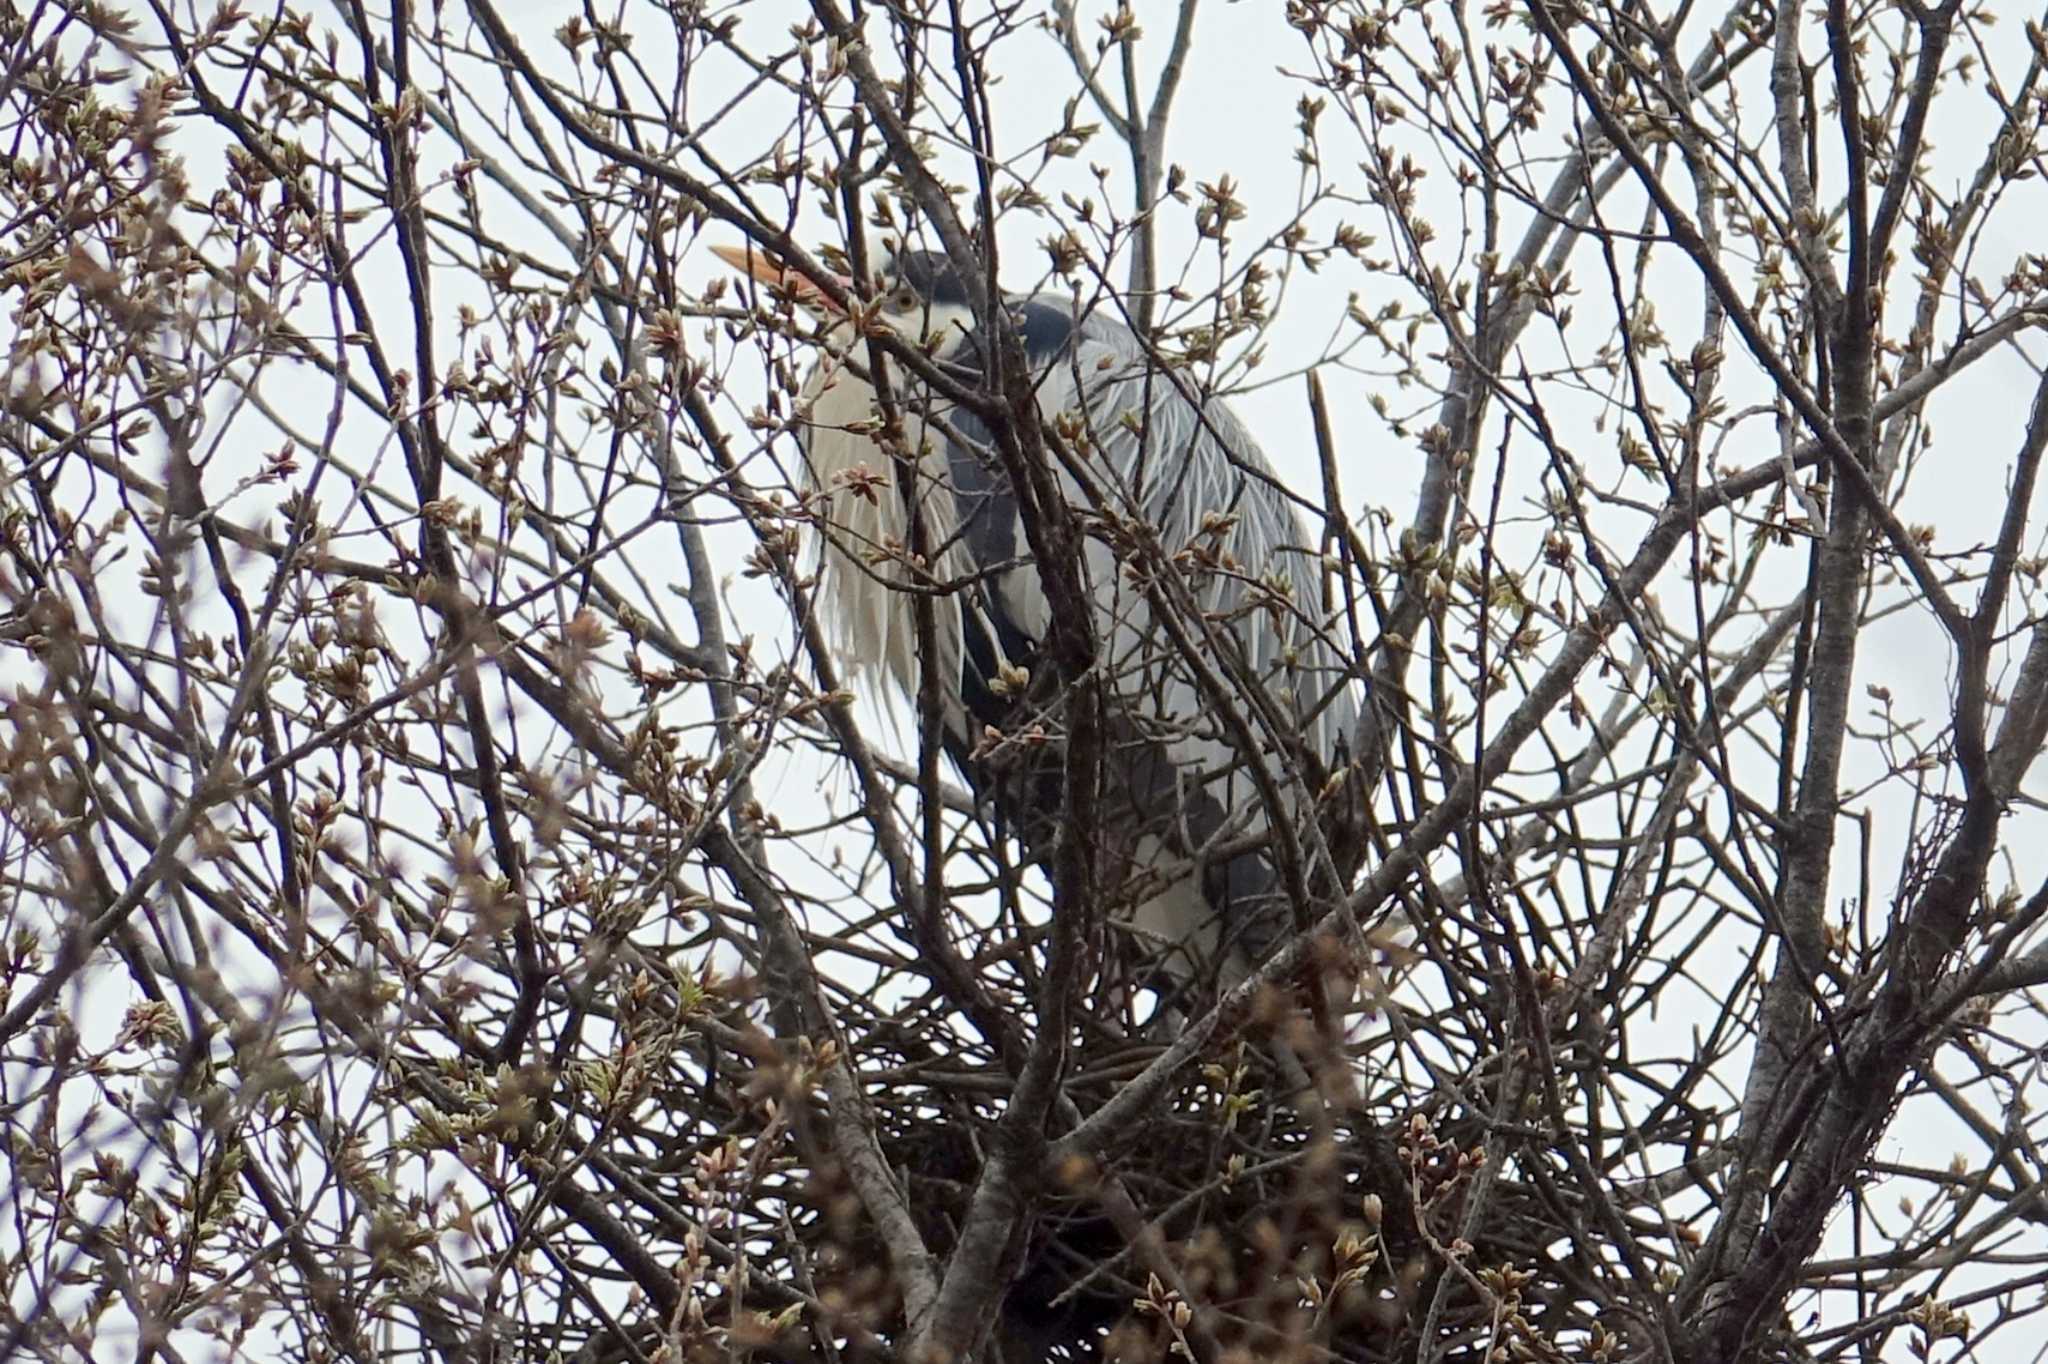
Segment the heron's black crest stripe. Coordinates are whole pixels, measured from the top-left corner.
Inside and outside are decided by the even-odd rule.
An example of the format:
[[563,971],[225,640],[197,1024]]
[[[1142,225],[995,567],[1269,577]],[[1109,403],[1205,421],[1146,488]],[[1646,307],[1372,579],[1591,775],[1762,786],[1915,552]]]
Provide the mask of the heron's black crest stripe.
[[895,275],[931,303],[972,306],[963,280],[947,256],[940,252],[919,251],[903,253],[895,261]]
[[[1011,305],[1012,318],[1031,364],[1037,369],[1065,352],[1075,335],[1075,321],[1068,310],[1033,297]],[[907,252],[895,260],[896,277],[933,305],[973,306],[964,281],[949,258],[940,252]],[[978,358],[981,352],[976,338],[970,336],[967,353]]]
[[1034,370],[1042,369],[1047,363],[1064,355],[1074,338],[1076,322],[1069,310],[1032,298],[1012,308],[1012,317],[1028,358]]

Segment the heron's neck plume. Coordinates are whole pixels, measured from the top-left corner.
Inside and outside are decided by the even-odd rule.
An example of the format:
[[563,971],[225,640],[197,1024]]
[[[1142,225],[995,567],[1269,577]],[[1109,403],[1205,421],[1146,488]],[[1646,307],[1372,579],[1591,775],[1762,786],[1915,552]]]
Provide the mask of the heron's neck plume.
[[[891,587],[891,583],[928,587],[935,581],[961,581],[967,574],[966,558],[956,543],[957,510],[944,480],[944,458],[933,449],[914,468],[892,457],[869,436],[881,423],[872,385],[848,368],[842,352],[834,351],[812,372],[803,392],[809,427],[805,445],[813,488],[826,495],[821,613],[826,632],[850,680],[865,687],[877,703],[892,685],[905,701],[916,696],[920,678],[914,594]],[[960,669],[961,629],[956,604],[940,597],[934,612],[938,662],[949,696]],[[911,534],[902,485],[909,478],[920,508],[924,546],[947,546],[928,573],[917,572],[911,561]],[[906,411],[903,417],[912,449],[925,444],[924,422]]]

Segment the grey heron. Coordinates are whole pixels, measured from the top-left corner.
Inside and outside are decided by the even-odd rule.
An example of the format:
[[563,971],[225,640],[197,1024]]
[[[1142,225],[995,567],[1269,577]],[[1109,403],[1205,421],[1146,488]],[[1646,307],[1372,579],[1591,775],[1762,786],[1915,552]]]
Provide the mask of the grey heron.
[[[1252,435],[1222,400],[1193,393],[1118,319],[1055,293],[1001,299],[1027,357],[1041,417],[1087,467],[1063,466],[1060,481],[1072,506],[1147,528],[1172,568],[1207,659],[1190,658],[1188,633],[1173,641],[1125,545],[1090,534],[1083,563],[1112,729],[1104,779],[1112,884],[1128,876],[1126,925],[1183,981],[1235,980],[1298,922],[1272,849],[1274,791],[1291,829],[1309,830],[1326,894],[1342,856],[1314,837],[1318,811],[1359,797],[1346,773],[1357,710],[1350,669],[1321,609],[1321,555]],[[929,553],[919,584],[944,588],[936,613],[945,743],[974,788],[1029,851],[1044,855],[1059,815],[1051,783],[1004,760],[1002,738],[1031,729],[1049,702],[1030,682],[1051,612],[986,422],[974,411],[939,400],[900,364],[888,367],[912,459],[893,459],[873,438],[881,424],[868,344],[853,320],[804,277],[755,252],[719,246],[720,257],[758,280],[789,290],[825,323],[819,357],[802,386],[798,414],[810,489],[827,500],[819,613],[849,675],[919,692],[912,596],[896,588],[910,535],[905,489],[919,508]],[[987,351],[963,280],[943,254],[904,251],[861,316],[882,323],[941,366],[978,385]],[[1244,709],[1252,721],[1227,730],[1212,711],[1219,674],[1262,694]],[[1262,800],[1250,764],[1266,766]]]

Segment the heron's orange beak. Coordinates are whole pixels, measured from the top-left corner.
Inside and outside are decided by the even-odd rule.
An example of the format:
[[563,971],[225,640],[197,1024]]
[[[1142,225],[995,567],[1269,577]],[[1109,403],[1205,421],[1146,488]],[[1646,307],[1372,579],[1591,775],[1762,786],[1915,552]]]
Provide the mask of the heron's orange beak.
[[764,284],[788,291],[798,302],[832,315],[843,315],[843,310],[803,275],[791,270],[751,246],[738,247],[720,243],[711,245],[710,250],[721,259],[745,275]]

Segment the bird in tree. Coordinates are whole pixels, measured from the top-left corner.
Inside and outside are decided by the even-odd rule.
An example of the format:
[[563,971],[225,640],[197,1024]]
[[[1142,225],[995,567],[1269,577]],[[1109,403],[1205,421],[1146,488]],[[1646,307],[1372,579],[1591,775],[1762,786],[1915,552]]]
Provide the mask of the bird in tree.
[[[837,279],[851,313],[811,279],[755,251],[714,247],[727,263],[789,295],[821,321],[818,358],[800,390],[799,428],[811,490],[827,499],[819,612],[844,671],[919,695],[916,598],[932,599],[944,744],[980,799],[1033,857],[1046,858],[1062,832],[1061,689],[1042,653],[1056,610],[1088,612],[1103,719],[1096,885],[1146,959],[1184,985],[1231,984],[1298,925],[1313,920],[1354,866],[1359,788],[1349,762],[1360,743],[1353,668],[1322,605],[1322,555],[1252,435],[1221,399],[1201,394],[1108,309],[1059,292],[997,297],[978,313],[969,279],[939,252],[902,252],[873,293]],[[1006,333],[1019,348],[1057,488],[1083,528],[1079,603],[1052,600],[1012,477],[1021,443],[1001,444],[1006,413],[996,342]],[[870,344],[886,330],[906,349]]]

